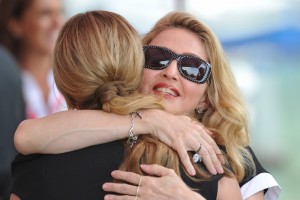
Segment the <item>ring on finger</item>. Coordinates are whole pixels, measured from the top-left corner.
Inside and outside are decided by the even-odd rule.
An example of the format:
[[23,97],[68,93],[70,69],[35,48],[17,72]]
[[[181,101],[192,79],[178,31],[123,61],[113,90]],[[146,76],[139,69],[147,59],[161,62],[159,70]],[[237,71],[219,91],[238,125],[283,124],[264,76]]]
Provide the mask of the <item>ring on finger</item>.
[[200,146],[196,152],[193,156],[193,158],[192,158],[194,163],[200,162],[199,163],[202,161],[202,158],[200,154],[201,147],[201,143]]
[[138,184],[136,193],[135,200],[137,200],[140,187],[142,178],[142,174],[139,179],[139,183]]
[[202,146],[201,143],[197,151],[195,152],[199,154],[200,154],[200,151]]

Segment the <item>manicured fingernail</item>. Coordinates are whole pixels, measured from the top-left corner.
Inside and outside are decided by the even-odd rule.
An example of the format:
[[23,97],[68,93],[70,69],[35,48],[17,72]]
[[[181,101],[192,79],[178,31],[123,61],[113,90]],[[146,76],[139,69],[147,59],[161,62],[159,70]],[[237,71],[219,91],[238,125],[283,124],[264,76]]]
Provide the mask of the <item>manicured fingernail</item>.
[[191,168],[189,171],[189,172],[191,176],[195,176],[196,174],[196,172],[194,168]]
[[223,174],[224,172],[223,168],[220,168],[219,173],[219,174]]
[[216,175],[217,173],[218,172],[214,169],[212,172],[213,175]]

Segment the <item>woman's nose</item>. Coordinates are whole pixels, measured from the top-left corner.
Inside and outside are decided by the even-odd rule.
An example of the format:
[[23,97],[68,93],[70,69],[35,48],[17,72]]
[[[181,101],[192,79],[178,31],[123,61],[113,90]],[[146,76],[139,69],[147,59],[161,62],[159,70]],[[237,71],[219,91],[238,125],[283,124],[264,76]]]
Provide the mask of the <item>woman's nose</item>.
[[178,62],[175,58],[175,60],[172,60],[170,64],[164,69],[163,68],[162,73],[163,77],[173,80],[178,80],[179,78],[179,73],[178,68],[177,66]]

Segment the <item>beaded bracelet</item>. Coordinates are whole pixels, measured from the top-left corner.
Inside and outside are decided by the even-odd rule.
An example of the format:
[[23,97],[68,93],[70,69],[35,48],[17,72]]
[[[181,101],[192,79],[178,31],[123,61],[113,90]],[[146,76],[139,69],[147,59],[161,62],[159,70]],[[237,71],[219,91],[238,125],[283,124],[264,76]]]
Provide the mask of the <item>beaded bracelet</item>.
[[133,145],[137,142],[138,136],[139,135],[135,135],[133,131],[134,125],[134,119],[137,115],[140,119],[142,119],[141,112],[133,111],[135,112],[132,112],[130,113],[131,119],[130,127],[129,132],[129,136],[127,140],[127,143],[130,145],[131,149]]

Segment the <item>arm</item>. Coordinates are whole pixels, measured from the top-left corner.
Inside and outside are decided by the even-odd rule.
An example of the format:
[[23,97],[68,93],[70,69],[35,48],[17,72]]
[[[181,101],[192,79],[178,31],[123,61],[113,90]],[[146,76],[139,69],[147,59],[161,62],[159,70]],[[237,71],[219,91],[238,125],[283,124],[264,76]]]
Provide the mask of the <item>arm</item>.
[[98,144],[104,143],[125,138],[127,138],[130,121],[128,116],[115,115],[115,114],[92,110],[72,110],[68,111],[65,111],[53,114],[43,118],[23,121],[19,126],[16,131],[14,139],[15,145],[19,152],[25,155],[35,153],[52,153],[54,154],[67,152]]
[[102,187],[104,191],[118,193],[116,194],[110,194],[105,196],[105,199],[120,199],[121,196],[138,197],[138,199],[148,200],[157,199],[170,199],[179,200],[186,199],[201,200],[205,200],[204,197],[188,188],[186,184],[182,180],[174,171],[174,170],[166,168],[156,164],[151,165],[141,165],[141,169],[145,172],[151,176],[142,176],[138,174],[134,173],[117,170],[112,172],[113,178],[127,182],[130,184],[120,183],[105,183]]
[[235,177],[230,177],[224,176],[219,180],[218,187],[218,195],[217,199],[220,200],[229,200],[227,199],[236,200],[242,200],[242,197],[240,189],[238,182]]
[[[21,123],[16,132],[15,137],[15,143],[16,147],[21,154],[42,153],[61,153],[83,148],[89,146],[100,144],[120,139],[127,138],[130,124],[130,119],[129,115],[120,115],[93,110],[74,110],[56,113],[40,119],[31,120],[27,120]],[[187,151],[196,151],[201,143],[201,153],[203,153],[203,161],[208,169],[213,174],[224,173],[220,162],[216,155],[222,153],[215,142],[206,131],[202,125],[185,116],[176,116],[160,110],[153,109],[151,110],[143,110],[142,115],[143,119],[135,118],[134,125],[134,132],[140,134],[148,134],[150,133],[166,144],[170,146],[177,151],[180,158],[184,165],[192,176],[195,172],[190,160]]]

